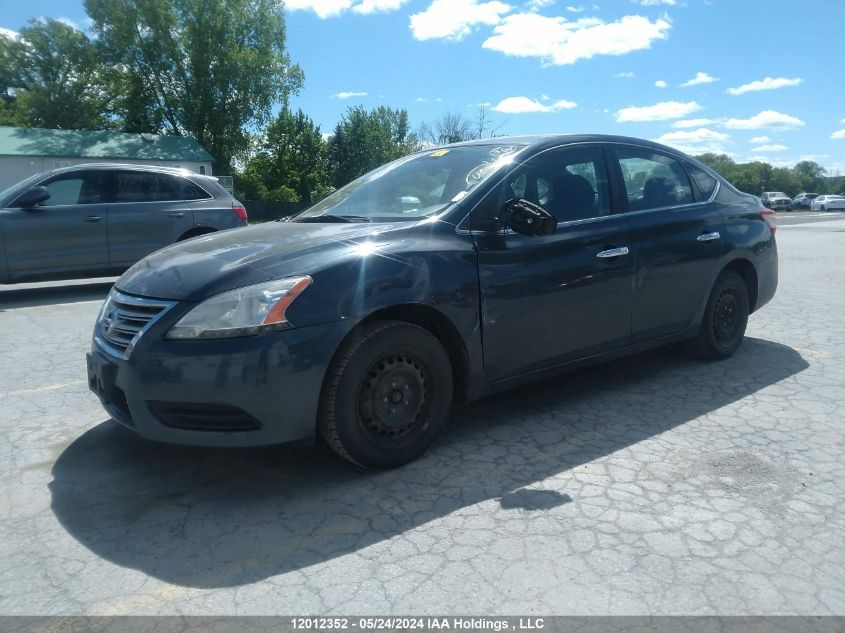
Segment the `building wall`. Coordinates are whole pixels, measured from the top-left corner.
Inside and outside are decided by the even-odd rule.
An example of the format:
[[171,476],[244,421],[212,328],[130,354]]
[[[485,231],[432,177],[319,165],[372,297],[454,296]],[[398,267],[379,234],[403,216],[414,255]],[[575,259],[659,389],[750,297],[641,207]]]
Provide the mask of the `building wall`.
[[173,161],[152,161],[117,159],[64,158],[28,156],[0,156],[0,191],[30,176],[57,168],[80,164],[101,163],[112,163],[117,162],[125,164],[165,166],[186,169],[195,173],[202,173],[201,167],[204,167],[205,174],[212,175],[211,162]]

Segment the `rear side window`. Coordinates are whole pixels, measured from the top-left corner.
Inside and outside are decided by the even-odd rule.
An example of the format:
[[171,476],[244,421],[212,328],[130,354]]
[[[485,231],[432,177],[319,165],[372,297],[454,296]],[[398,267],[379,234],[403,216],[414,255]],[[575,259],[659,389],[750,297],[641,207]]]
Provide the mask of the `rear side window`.
[[680,162],[665,155],[635,148],[616,150],[626,190],[630,211],[637,211],[669,207],[692,203],[694,200],[689,179]]
[[716,188],[717,184],[717,180],[700,168],[691,164],[687,164],[688,171],[691,177],[702,196],[703,200],[709,200]]
[[115,191],[115,202],[120,203],[173,201],[181,199],[181,188],[176,178],[165,174],[134,172],[118,172]]
[[200,200],[213,198],[210,194],[192,181],[185,179],[183,183],[182,198],[184,200]]

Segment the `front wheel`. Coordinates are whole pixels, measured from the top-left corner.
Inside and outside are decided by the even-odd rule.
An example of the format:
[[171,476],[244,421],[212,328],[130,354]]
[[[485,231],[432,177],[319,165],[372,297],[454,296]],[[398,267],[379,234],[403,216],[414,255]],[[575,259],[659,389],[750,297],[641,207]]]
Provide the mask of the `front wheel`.
[[710,294],[698,336],[690,341],[690,350],[700,357],[713,360],[722,360],[732,356],[741,343],[745,333],[749,312],[748,290],[742,277],[735,272],[727,270],[721,273],[717,279]]
[[379,321],[365,325],[346,340],[338,352],[328,371],[321,396],[318,420],[320,432],[333,450],[345,459],[360,466],[379,469],[398,467],[419,457],[430,445],[447,420],[451,406],[453,389],[451,364],[447,353],[437,338],[425,329],[401,321]]

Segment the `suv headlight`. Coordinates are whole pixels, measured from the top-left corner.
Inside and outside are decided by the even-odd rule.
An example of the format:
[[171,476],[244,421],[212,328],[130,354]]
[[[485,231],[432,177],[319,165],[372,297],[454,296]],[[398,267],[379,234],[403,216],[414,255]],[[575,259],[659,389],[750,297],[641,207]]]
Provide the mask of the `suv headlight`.
[[166,336],[171,339],[223,338],[255,335],[272,331],[294,327],[286,318],[285,311],[293,302],[313,281],[310,276],[300,276],[247,286],[213,296],[200,303],[179,320],[168,332]]

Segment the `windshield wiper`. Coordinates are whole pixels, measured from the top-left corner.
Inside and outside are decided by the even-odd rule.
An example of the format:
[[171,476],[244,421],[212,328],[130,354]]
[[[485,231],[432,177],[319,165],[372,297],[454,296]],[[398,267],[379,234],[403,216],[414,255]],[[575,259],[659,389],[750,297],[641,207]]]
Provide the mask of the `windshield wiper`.
[[316,216],[311,216],[299,219],[300,218],[294,218],[291,222],[306,223],[343,223],[366,222],[370,222],[370,218],[364,216],[323,214]]

